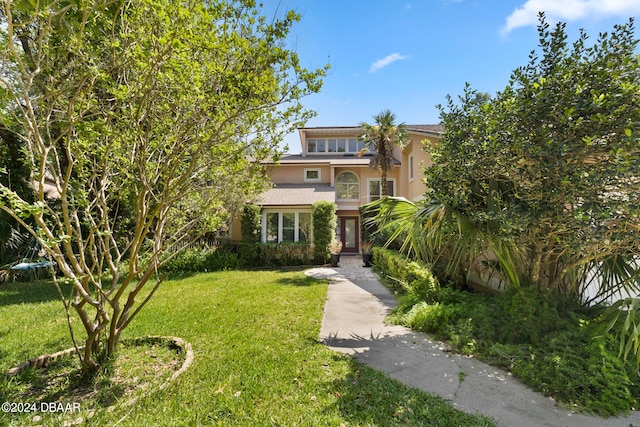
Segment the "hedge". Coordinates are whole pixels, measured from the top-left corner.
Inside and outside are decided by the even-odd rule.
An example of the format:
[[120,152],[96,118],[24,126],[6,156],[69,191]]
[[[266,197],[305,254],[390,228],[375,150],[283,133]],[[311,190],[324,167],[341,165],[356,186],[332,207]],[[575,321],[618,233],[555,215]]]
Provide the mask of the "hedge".
[[421,300],[431,302],[440,288],[438,281],[433,275],[429,266],[419,262],[410,260],[404,255],[392,250],[379,247],[373,247],[373,257],[374,265],[378,272],[382,274],[385,283],[395,291],[401,293],[413,294]]

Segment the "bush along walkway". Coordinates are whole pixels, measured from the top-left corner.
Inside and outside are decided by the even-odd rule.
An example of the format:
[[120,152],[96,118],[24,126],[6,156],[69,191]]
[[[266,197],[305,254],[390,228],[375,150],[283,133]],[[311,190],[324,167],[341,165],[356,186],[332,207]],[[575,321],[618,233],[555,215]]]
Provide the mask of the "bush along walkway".
[[384,320],[395,304],[395,299],[370,270],[363,267],[360,257],[342,257],[338,268],[316,268],[306,271],[307,275],[329,279],[329,289],[319,338],[334,350],[351,355],[358,360],[384,372],[408,385],[449,399],[456,408],[474,414],[482,414],[492,417],[502,426],[552,426],[599,427],[603,426],[640,427],[640,413],[634,410],[627,417],[605,418],[580,414],[556,406],[555,401],[531,390],[505,371],[483,363],[473,358],[449,353],[445,344],[431,340],[429,336],[400,326],[387,325]]

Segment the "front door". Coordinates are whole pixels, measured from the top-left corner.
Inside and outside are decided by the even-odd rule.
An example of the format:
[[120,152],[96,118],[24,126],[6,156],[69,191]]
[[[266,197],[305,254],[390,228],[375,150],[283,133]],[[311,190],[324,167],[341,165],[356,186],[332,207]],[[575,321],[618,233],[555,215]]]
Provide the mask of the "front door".
[[358,253],[359,249],[359,217],[355,217],[339,217],[339,225],[338,229],[339,239],[342,243],[342,253]]

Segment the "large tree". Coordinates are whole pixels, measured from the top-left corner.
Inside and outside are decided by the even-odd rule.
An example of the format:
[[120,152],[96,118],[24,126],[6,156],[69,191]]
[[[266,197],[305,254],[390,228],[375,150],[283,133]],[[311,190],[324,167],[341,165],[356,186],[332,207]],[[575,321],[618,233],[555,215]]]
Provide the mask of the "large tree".
[[[261,160],[277,153],[277,144],[285,133],[303,124],[310,115],[298,102],[303,95],[319,90],[324,70],[309,71],[301,67],[296,53],[282,47],[290,27],[300,17],[291,12],[272,20],[261,16],[254,1],[89,0],[83,1],[52,0],[39,2],[3,0],[2,5],[1,98],[0,123],[4,131],[10,131],[23,142],[32,168],[37,201],[30,203],[6,185],[0,184],[0,209],[22,223],[38,240],[63,278],[72,284],[72,295],[61,295],[70,319],[75,311],[85,330],[83,350],[69,320],[70,331],[85,370],[92,372],[113,355],[122,333],[154,293],[164,278],[158,273],[162,265],[204,232],[216,230],[252,195],[265,188]],[[60,195],[53,204],[45,197],[45,184],[53,185]],[[26,217],[38,224],[32,227]]]
[[363,133],[359,137],[364,141],[366,148],[373,153],[370,164],[371,168],[380,171],[381,177],[381,197],[388,195],[387,184],[387,177],[388,171],[392,170],[394,166],[393,150],[396,145],[402,147],[406,144],[407,136],[406,128],[404,123],[396,124],[396,115],[389,110],[385,110],[372,117],[375,123],[371,124],[365,122],[359,123]]
[[638,289],[638,261],[640,254],[640,69],[633,20],[599,36],[591,47],[584,31],[572,45],[568,43],[564,23],[558,23],[552,30],[541,15],[539,28],[540,48],[531,53],[529,64],[515,70],[507,87],[489,99],[468,87],[458,101],[451,98],[441,112],[445,135],[433,154],[434,165],[426,170],[427,201],[416,204],[395,200],[383,209],[383,217],[392,221],[402,219],[409,237],[406,246],[438,265],[444,255],[447,275],[460,278],[479,255],[495,259],[497,268],[513,285],[531,285],[552,290],[556,294],[585,303],[596,294],[598,298],[616,295],[622,287],[633,292]]

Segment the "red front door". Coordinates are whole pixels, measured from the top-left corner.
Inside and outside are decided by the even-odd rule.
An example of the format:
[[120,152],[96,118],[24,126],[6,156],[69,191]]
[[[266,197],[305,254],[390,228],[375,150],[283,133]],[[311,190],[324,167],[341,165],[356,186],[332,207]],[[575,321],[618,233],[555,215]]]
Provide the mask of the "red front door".
[[339,223],[338,230],[339,238],[342,243],[342,253],[359,253],[359,217],[344,217],[339,217]]

